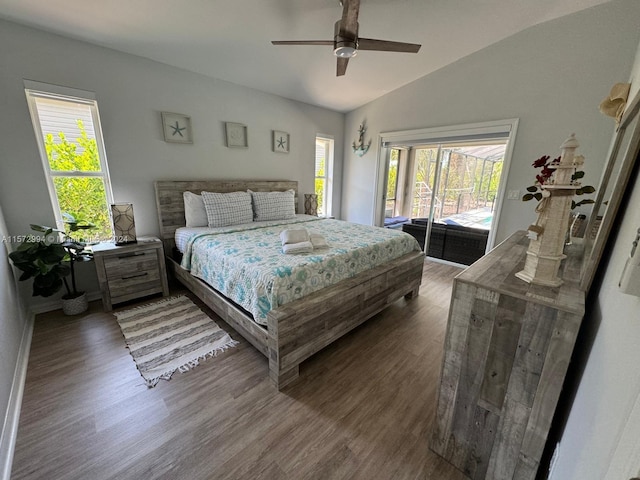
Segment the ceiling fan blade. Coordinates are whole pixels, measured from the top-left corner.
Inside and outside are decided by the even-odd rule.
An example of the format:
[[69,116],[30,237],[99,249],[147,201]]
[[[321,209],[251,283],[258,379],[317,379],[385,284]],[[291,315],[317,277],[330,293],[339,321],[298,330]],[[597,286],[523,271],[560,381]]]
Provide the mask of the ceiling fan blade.
[[272,41],[271,43],[274,45],[309,45],[330,46],[334,46],[334,40],[310,40],[308,41]]
[[350,58],[344,57],[338,57],[337,60],[337,72],[336,76],[341,76],[345,75],[349,59]]
[[421,46],[420,44],[407,43],[374,39],[360,38],[358,40],[358,50],[365,50],[384,51],[393,52],[416,53],[418,52]]
[[360,0],[343,0],[343,13],[340,28],[340,36],[352,39],[357,38],[358,28],[358,19],[360,3]]

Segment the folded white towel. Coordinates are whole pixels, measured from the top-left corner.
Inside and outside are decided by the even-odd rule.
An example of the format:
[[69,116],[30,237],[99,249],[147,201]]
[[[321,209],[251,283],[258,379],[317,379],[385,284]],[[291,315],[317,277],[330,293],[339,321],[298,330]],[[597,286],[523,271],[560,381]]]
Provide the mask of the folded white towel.
[[309,235],[310,239],[310,241],[312,244],[314,249],[317,249],[328,248],[329,246],[325,238],[325,237],[318,233],[311,232]]
[[310,241],[304,241],[306,242],[301,242],[286,244],[284,244],[282,249],[284,254],[294,254],[309,253],[313,252],[314,247]]
[[287,229],[283,230],[280,234],[280,238],[283,245],[299,243],[300,242],[309,242],[310,239],[308,231],[303,228],[301,229]]

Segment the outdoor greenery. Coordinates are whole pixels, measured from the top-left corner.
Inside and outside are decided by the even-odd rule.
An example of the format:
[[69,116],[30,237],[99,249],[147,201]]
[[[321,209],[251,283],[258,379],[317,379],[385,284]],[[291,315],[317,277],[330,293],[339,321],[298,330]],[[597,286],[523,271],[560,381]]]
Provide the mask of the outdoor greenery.
[[326,179],[325,177],[326,165],[326,159],[323,155],[323,157],[316,158],[315,187],[315,194],[317,195],[318,205],[318,215],[325,215],[325,204],[324,195]]
[[395,211],[397,188],[397,182],[399,158],[399,149],[391,149],[390,158],[388,169],[388,174],[386,198],[386,210],[392,210],[392,216],[395,216]]
[[[503,166],[503,161],[487,162],[483,171],[483,159],[449,149],[442,149],[443,164],[441,169],[439,187],[436,193],[436,216],[443,217],[461,212],[493,205],[496,197]],[[412,215],[422,217],[428,216],[431,197],[431,186],[435,184],[436,164],[438,152],[438,148],[421,148],[416,150],[416,177],[415,194]]]
[[[107,240],[113,237],[108,207],[104,179],[100,176],[72,176],[54,175],[53,180],[60,211],[71,215],[81,223],[90,218],[95,227],[91,240]],[[75,142],[69,141],[63,132],[59,132],[56,139],[53,134],[47,134],[45,138],[45,147],[51,171],[57,172],[100,172],[101,168],[96,140],[88,137],[86,130],[81,120],[77,120],[80,136]],[[77,235],[73,238],[81,239]]]

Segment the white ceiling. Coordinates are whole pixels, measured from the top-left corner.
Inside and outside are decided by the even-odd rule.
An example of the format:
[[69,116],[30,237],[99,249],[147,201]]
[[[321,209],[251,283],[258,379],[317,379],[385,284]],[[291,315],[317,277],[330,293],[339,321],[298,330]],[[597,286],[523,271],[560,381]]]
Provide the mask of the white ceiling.
[[343,112],[352,110],[412,81],[528,27],[608,1],[602,0],[361,0],[359,36],[422,44],[421,52],[414,54],[363,51],[350,61],[346,76],[335,77],[336,62],[330,46],[272,46],[270,40],[332,40],[334,22],[341,17],[342,9],[336,0],[0,0],[0,17],[84,41],[151,59],[188,70],[289,98]]

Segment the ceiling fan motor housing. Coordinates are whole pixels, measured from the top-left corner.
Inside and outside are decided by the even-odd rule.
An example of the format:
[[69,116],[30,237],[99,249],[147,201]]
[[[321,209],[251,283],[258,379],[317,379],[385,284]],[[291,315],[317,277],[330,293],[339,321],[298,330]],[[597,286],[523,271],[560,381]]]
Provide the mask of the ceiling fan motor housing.
[[357,36],[357,31],[360,24],[356,24],[356,30],[354,38],[341,35],[341,29],[340,31],[341,20],[339,20],[335,23],[334,32],[334,55],[341,58],[350,58],[356,56],[358,47]]

